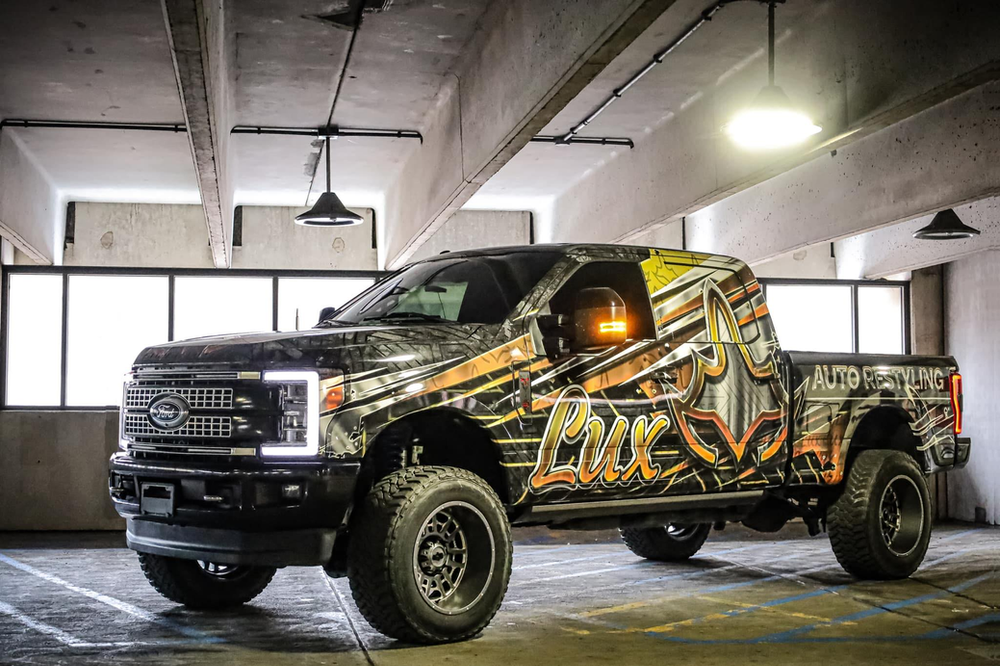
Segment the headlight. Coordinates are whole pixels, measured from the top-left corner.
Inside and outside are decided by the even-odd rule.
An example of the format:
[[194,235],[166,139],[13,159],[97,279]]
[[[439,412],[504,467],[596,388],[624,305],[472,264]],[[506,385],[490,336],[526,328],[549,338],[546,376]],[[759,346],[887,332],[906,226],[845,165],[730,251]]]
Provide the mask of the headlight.
[[279,431],[279,441],[262,444],[261,453],[266,456],[317,456],[319,451],[319,416],[321,395],[319,373],[315,371],[267,371],[263,373],[263,381],[279,385],[280,390],[279,407],[282,413]]

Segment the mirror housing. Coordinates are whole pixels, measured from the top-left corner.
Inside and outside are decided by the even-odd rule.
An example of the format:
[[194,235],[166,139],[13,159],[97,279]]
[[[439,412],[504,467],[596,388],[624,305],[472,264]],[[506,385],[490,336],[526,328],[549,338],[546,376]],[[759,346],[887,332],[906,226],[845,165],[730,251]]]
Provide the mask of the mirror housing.
[[586,350],[604,348],[623,343],[628,339],[627,313],[624,301],[615,290],[607,287],[593,287],[582,289],[576,296],[573,315],[574,331],[572,346],[573,350]]

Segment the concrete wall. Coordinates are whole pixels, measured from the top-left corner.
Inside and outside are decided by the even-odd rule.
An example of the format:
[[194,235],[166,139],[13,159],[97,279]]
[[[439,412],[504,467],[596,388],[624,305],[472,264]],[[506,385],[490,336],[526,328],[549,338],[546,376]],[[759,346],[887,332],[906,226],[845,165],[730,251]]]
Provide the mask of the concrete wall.
[[117,448],[118,412],[93,411],[0,411],[0,530],[105,530],[124,529],[124,523],[112,508],[107,489],[107,460]]
[[61,261],[64,216],[61,196],[49,176],[16,136],[16,132],[8,129],[0,132],[0,235],[11,242],[35,263],[51,264]]
[[977,506],[985,509],[987,522],[1000,524],[1000,483],[996,472],[1000,467],[1000,412],[997,408],[1000,393],[996,380],[1000,373],[1000,339],[994,334],[1000,327],[1000,252],[986,251],[946,265],[944,275],[946,326],[945,345],[947,353],[955,356],[963,373],[965,417],[964,434],[972,438],[973,448],[969,465],[964,469],[948,474],[948,500],[951,517],[973,521]]
[[[81,266],[184,267],[214,268],[202,206],[193,205],[86,203],[75,204],[75,241],[66,251],[65,264]],[[341,270],[354,269],[373,270],[377,268],[376,251],[372,246],[373,213],[371,209],[355,210],[366,219],[360,226],[328,229],[296,226],[292,219],[305,208],[257,206],[243,206],[243,245],[232,250],[234,268]]]
[[453,251],[515,245],[528,245],[531,241],[531,230],[532,218],[531,213],[522,211],[495,211],[461,210],[443,224],[411,257],[411,262],[437,255],[446,250]]

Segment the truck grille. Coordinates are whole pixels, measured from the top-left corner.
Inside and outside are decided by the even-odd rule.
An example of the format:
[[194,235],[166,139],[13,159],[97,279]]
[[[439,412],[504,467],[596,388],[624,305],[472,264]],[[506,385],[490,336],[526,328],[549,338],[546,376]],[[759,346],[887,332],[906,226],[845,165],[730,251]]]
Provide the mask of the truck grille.
[[184,425],[174,430],[162,430],[153,425],[145,413],[124,413],[124,435],[132,437],[155,437],[166,436],[180,438],[207,438],[222,439],[229,438],[232,433],[232,417],[225,416],[192,415]]
[[148,408],[150,401],[155,397],[165,393],[173,393],[181,396],[189,404],[191,409],[231,409],[233,405],[233,388],[205,388],[135,385],[127,389],[125,399],[125,408],[130,410],[135,409],[143,410]]

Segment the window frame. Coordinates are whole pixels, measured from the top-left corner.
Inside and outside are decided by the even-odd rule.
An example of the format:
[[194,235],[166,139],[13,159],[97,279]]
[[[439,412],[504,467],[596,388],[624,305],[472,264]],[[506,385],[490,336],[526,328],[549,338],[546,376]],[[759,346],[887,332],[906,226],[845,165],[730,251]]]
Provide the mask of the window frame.
[[[75,275],[168,277],[168,342],[174,341],[175,277],[259,277],[271,278],[271,331],[278,331],[279,293],[279,279],[293,277],[337,279],[374,279],[376,283],[391,273],[386,271],[368,270],[302,270],[154,268],[74,266],[45,266],[16,264],[0,266],[0,315],[2,319],[0,326],[0,411],[106,411],[119,409],[116,405],[94,406],[71,406],[66,404],[68,360],[68,321],[69,277]],[[60,353],[60,405],[41,406],[29,405],[6,405],[8,392],[7,381],[9,342],[8,330],[10,322],[9,303],[10,277],[19,274],[61,275],[63,287],[60,318],[62,333]]]
[[783,286],[850,286],[852,336],[850,353],[859,354],[860,323],[859,312],[859,290],[866,287],[897,287],[902,289],[902,343],[903,355],[912,355],[911,336],[910,281],[870,280],[809,279],[805,278],[764,278],[760,277],[756,279],[761,286],[766,304],[768,285]]

